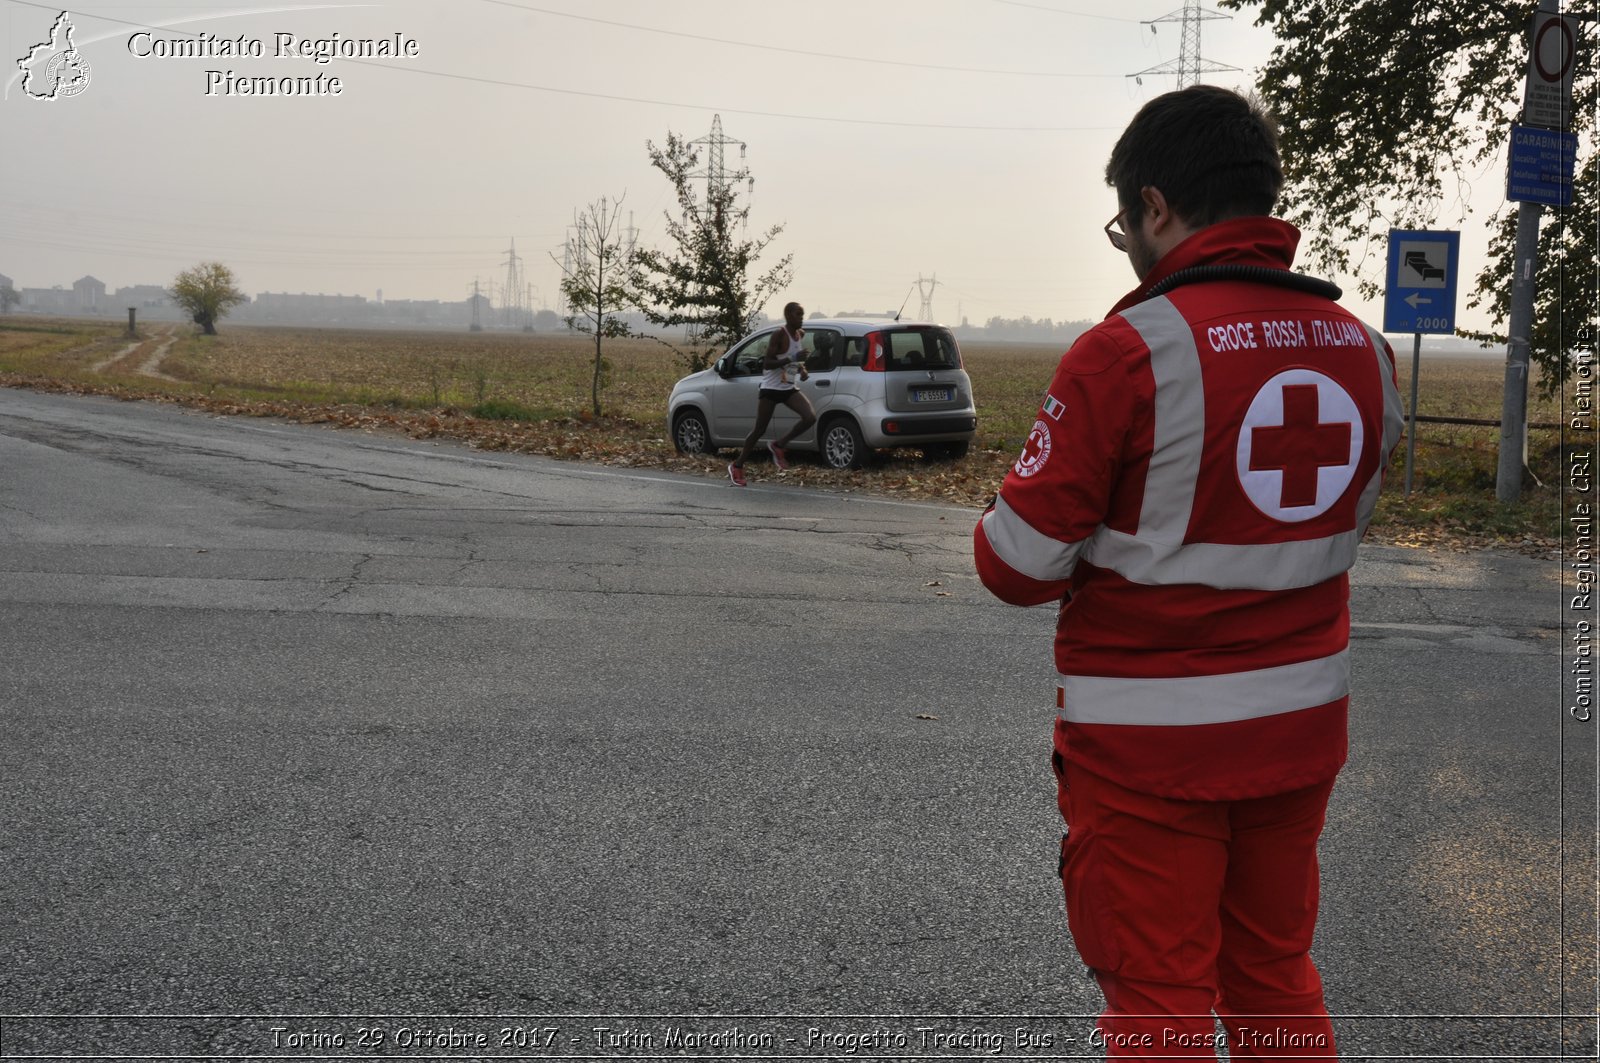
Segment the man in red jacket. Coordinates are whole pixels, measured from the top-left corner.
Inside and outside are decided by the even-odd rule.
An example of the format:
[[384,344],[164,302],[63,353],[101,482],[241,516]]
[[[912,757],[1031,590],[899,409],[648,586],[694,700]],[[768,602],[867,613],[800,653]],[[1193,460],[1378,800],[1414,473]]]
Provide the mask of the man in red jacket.
[[1333,284],[1289,272],[1299,231],[1270,216],[1282,183],[1275,125],[1254,102],[1226,89],[1199,85],[1149,101],[1117,142],[1105,172],[1120,207],[1106,233],[1129,258],[1141,284],[1063,356],[1022,453],[974,533],[977,573],[995,595],[1018,606],[1057,601],[1055,767],[1064,822],[1061,865],[1070,933],[1107,999],[1099,1027],[1110,1057],[1215,1055],[1213,1011],[1222,1018],[1234,1059],[1335,1054],[1320,979],[1309,955],[1318,902],[1317,844],[1334,778],[1345,760],[1349,679],[1347,577],[1403,424],[1391,352],[1381,336],[1338,307]]

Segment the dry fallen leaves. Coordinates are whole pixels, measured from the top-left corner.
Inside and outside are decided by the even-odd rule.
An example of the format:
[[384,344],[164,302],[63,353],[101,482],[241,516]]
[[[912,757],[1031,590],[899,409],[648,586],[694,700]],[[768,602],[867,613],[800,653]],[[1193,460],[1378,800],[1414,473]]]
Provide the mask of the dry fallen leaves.
[[[351,429],[396,432],[413,438],[454,440],[476,449],[530,454],[630,468],[649,468],[724,479],[726,456],[680,455],[661,434],[662,425],[623,417],[594,417],[586,411],[570,417],[533,422],[485,420],[456,409],[417,410],[294,401],[247,401],[188,392],[157,390],[155,381],[60,379],[32,374],[0,373],[0,385],[60,393],[109,396],[131,401],[156,401],[203,409],[218,415],[265,417]],[[993,498],[1014,458],[1012,451],[992,448],[973,450],[965,460],[927,464],[914,452],[891,452],[867,469],[835,470],[813,463],[804,456],[781,475],[781,482],[845,492],[857,491],[982,509]],[[1459,527],[1373,527],[1368,541],[1400,546],[1446,549],[1458,552],[1498,549],[1546,559],[1559,556],[1559,542],[1536,535],[1510,539],[1474,533]],[[780,481],[780,473],[757,459],[749,468],[753,481]]]

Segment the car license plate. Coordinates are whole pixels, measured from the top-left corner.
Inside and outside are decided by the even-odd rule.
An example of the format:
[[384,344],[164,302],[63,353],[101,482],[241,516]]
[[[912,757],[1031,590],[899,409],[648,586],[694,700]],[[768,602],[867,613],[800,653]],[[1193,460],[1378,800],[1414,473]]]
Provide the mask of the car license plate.
[[950,401],[952,397],[952,389],[947,388],[913,388],[911,397],[913,402],[939,402]]

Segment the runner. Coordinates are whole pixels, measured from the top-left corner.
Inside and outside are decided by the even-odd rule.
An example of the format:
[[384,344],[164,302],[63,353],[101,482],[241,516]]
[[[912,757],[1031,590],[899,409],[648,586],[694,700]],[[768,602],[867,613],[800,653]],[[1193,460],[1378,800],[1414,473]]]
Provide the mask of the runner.
[[759,393],[756,421],[737,458],[727,467],[730,478],[736,486],[746,486],[743,466],[766,430],[777,407],[784,404],[799,416],[799,423],[781,438],[767,445],[779,470],[789,466],[786,447],[815,423],[815,414],[806,396],[800,392],[789,374],[790,365],[797,367],[800,382],[806,380],[809,374],[804,364],[806,352],[802,347],[804,308],[796,302],[789,302],[784,309],[785,326],[772,336],[762,362],[765,372]]

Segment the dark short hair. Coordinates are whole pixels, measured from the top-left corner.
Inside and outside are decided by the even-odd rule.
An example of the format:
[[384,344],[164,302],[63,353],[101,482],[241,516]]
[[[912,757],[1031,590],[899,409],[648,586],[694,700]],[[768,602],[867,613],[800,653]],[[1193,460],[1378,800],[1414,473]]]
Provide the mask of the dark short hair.
[[1232,217],[1271,214],[1283,183],[1277,124],[1256,98],[1217,86],[1195,85],[1154,98],[1142,107],[1114,146],[1105,171],[1106,183],[1116,189],[1119,205],[1126,213],[1125,225],[1136,224],[1143,212],[1141,190],[1150,185],[1160,190],[1174,212],[1190,226],[1201,227]]
[[791,301],[785,305],[783,312],[786,316],[791,309],[798,311],[803,313],[803,307],[797,302]]

